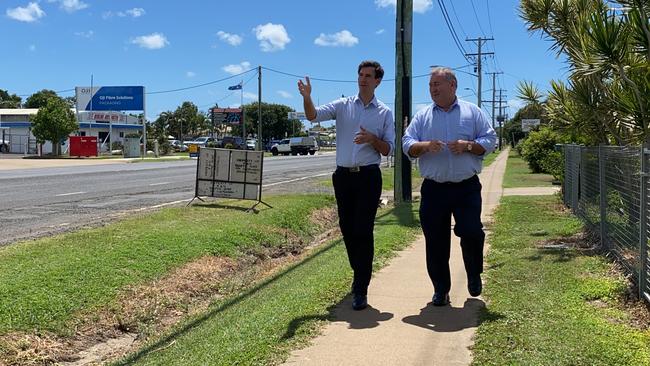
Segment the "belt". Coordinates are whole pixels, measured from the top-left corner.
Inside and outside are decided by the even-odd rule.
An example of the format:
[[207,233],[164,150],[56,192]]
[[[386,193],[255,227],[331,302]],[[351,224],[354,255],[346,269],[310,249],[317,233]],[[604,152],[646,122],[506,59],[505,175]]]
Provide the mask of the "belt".
[[336,170],[339,171],[354,173],[359,173],[357,172],[379,169],[379,165],[377,164],[369,164],[371,165],[359,166],[351,167],[347,167],[337,166]]
[[446,185],[458,185],[465,184],[478,179],[478,175],[473,175],[473,176],[464,180],[457,182],[439,182],[432,179],[426,178],[425,177],[425,181],[428,181],[435,184]]

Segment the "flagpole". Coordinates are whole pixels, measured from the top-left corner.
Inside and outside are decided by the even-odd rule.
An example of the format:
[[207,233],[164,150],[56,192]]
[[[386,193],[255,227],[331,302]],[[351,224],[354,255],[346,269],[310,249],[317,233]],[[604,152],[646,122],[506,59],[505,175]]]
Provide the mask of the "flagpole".
[[246,138],[245,123],[245,119],[243,103],[243,80],[241,80],[240,83],[240,107],[242,110],[242,124],[243,138],[245,144],[246,142]]

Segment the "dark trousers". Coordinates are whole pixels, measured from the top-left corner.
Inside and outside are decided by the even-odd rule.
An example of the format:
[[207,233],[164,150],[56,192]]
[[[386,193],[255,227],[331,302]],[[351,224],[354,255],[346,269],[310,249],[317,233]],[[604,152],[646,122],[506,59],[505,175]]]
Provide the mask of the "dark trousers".
[[482,201],[481,196],[481,186],[478,175],[458,183],[438,183],[432,180],[425,179],[421,188],[421,201],[419,213],[426,244],[426,256],[427,270],[436,292],[443,293],[449,292],[451,285],[449,262],[451,241],[451,217],[453,214],[455,222],[454,232],[460,239],[465,269],[468,277],[480,274],[483,269],[483,250],[485,236],[480,218]]
[[349,262],[354,274],[352,289],[355,294],[366,295],[371,278],[374,253],[374,223],[381,193],[382,185],[381,171],[377,165],[362,167],[360,171],[354,172],[346,168],[337,168],[332,177],[333,184],[338,208],[339,224],[348,255]]

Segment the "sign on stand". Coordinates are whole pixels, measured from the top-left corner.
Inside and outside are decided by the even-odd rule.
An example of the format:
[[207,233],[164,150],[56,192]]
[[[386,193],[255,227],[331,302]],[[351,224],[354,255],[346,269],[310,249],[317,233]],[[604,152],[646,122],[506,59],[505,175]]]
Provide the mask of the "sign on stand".
[[531,129],[540,125],[540,119],[522,119],[521,121],[522,127],[522,131],[525,132],[530,132]]
[[272,207],[261,200],[262,187],[263,151],[253,151],[211,148],[200,148],[198,154],[196,188],[194,198],[207,197],[254,200],[258,201],[250,210],[254,209],[259,203]]

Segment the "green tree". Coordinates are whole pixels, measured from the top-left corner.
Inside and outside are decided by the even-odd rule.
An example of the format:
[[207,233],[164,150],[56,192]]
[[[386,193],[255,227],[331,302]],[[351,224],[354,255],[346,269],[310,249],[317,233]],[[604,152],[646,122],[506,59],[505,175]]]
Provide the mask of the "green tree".
[[[291,107],[280,104],[272,104],[261,102],[262,116],[263,141],[267,141],[271,139],[279,139],[288,136],[300,135],[303,128],[302,123],[298,120],[288,120],[288,112],[294,111]],[[255,102],[244,106],[247,134],[257,135],[258,129],[258,103]],[[233,135],[238,136],[242,135],[241,125],[235,125],[233,128]]]
[[46,106],[47,102],[50,98],[54,98],[61,99],[53,90],[44,89],[40,91],[33,94],[25,100],[25,108],[40,108]]
[[568,81],[554,81],[546,105],[547,113],[553,125],[593,143],[611,143],[624,144],[650,142],[650,83],[647,78],[650,73],[650,24],[648,18],[650,11],[650,0],[618,0],[619,4],[629,9],[625,15],[612,11],[610,7],[614,2],[598,0],[521,0],[520,15],[527,22],[529,32],[539,32],[553,43],[551,48],[566,58],[569,71]]
[[14,94],[9,95],[8,91],[0,89],[0,108],[12,108],[10,109],[20,108],[22,99],[18,96]]
[[74,114],[65,100],[58,97],[47,98],[46,104],[40,108],[37,114],[32,117],[32,131],[38,143],[43,143],[46,141],[52,141],[53,155],[60,155],[60,143],[68,137],[70,133],[77,130],[78,126]]

